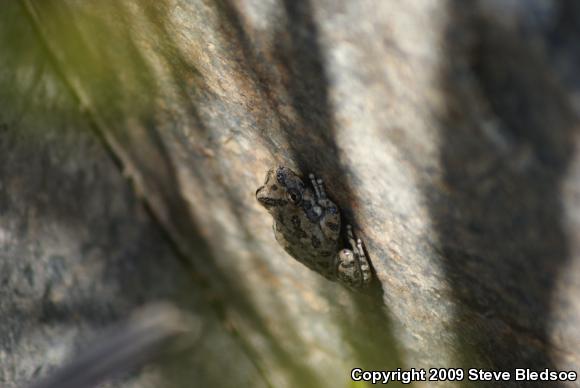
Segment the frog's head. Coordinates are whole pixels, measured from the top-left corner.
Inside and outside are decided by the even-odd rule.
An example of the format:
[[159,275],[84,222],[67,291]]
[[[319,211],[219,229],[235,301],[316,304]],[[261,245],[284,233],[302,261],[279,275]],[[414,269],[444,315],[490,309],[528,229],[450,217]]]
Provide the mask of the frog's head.
[[279,167],[268,171],[264,184],[256,192],[256,198],[266,209],[272,213],[278,208],[288,206],[298,206],[303,202],[305,191],[305,185],[298,175],[286,167]]

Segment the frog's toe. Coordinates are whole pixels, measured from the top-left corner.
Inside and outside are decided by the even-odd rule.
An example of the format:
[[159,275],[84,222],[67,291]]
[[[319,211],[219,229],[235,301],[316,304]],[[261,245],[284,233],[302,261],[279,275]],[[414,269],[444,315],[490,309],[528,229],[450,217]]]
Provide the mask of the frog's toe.
[[365,286],[371,283],[372,277],[372,273],[371,268],[367,259],[366,256],[359,256],[360,265],[360,269],[362,278],[362,286]]

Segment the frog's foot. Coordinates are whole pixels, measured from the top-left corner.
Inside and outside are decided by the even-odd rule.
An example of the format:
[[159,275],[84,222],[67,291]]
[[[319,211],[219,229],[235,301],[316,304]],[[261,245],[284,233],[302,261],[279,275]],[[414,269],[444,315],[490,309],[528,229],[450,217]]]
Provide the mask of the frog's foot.
[[321,178],[317,178],[312,172],[309,176],[315,195],[315,201],[316,205],[320,210],[321,215],[324,209],[328,209],[331,214],[334,214],[338,212],[336,205],[328,198],[326,192],[323,179]]
[[314,174],[310,172],[309,177],[309,178],[314,189],[317,202],[327,199],[323,180],[320,178],[316,178]]
[[351,225],[347,225],[346,228],[348,242],[352,249],[344,249],[339,252],[337,267],[337,276],[340,281],[351,288],[359,288],[367,286],[371,281],[372,275],[367,256],[365,255],[361,240],[355,238]]
[[346,227],[347,233],[347,237],[352,248],[359,260],[362,278],[363,287],[364,286],[370,283],[372,276],[371,268],[370,267],[368,258],[364,251],[362,244],[362,240],[359,238],[357,238],[355,243],[355,237],[351,225],[347,223]]

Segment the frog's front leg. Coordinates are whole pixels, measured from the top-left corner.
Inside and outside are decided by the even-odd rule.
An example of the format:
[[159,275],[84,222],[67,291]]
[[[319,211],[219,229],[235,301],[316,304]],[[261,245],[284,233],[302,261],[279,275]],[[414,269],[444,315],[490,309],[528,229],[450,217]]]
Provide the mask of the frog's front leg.
[[314,174],[310,172],[309,177],[311,183],[315,192],[316,197],[318,201],[321,200],[326,199],[326,193],[324,187],[323,180],[320,178],[316,178]]
[[314,201],[313,210],[317,216],[322,217],[324,216],[324,211],[328,201],[325,190],[323,180],[320,178],[316,178],[314,174],[310,172],[309,176],[315,196]]
[[369,284],[372,276],[368,260],[363,249],[361,240],[355,238],[351,225],[347,225],[346,228],[348,242],[352,249],[343,249],[339,252],[336,272],[339,280],[346,285],[353,288],[360,288]]
[[340,234],[340,226],[341,222],[340,217],[340,213],[335,203],[328,199],[324,186],[324,181],[320,178],[316,178],[314,174],[308,174],[315,194],[315,202],[313,209],[320,217],[319,223],[320,221],[321,230],[327,238],[337,241]]

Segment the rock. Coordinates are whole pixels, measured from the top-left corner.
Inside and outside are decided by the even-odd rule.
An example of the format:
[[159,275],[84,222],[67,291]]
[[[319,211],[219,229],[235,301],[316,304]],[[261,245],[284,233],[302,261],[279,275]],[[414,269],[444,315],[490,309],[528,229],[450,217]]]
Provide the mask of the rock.
[[[578,370],[580,261],[578,251],[580,166],[576,161],[580,51],[575,39],[580,12],[575,2],[427,2],[315,1],[183,3],[168,1],[144,4],[128,1],[87,4],[69,1],[10,5],[4,32],[21,32],[24,51],[14,47],[6,62],[18,77],[3,76],[1,197],[4,272],[8,274],[0,311],[11,317],[0,333],[5,386],[11,386],[49,372],[91,328],[113,321],[145,300],[173,298],[214,324],[204,346],[178,363],[118,381],[119,386],[155,386],[155,377],[183,387],[196,378],[210,385],[331,386],[350,384],[350,369],[475,368],[513,372],[514,368]],[[364,241],[378,279],[374,292],[357,294],[328,281],[291,259],[274,240],[270,218],[253,198],[268,168],[284,164],[306,175],[311,171],[324,178],[329,194]],[[496,386],[528,386],[528,382],[509,380]],[[31,356],[53,351],[48,361]],[[226,377],[223,365],[237,367]]]

